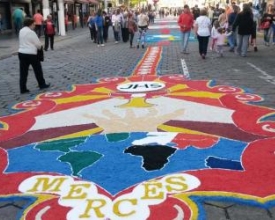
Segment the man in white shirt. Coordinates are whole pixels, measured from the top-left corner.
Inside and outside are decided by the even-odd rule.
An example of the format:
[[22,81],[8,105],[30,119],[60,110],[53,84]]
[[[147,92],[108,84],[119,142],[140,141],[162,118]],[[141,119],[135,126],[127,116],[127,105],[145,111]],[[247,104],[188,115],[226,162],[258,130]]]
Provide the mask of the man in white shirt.
[[47,84],[46,83],[43,74],[41,63],[37,55],[37,50],[42,48],[42,46],[40,41],[38,37],[34,31],[33,30],[35,27],[35,23],[34,19],[30,18],[26,18],[23,23],[24,27],[20,30],[19,35],[19,47],[18,54],[20,65],[20,90],[21,94],[27,93],[31,92],[27,89],[27,80],[29,67],[30,65],[33,67],[34,73],[38,83],[39,88],[42,89],[47,88],[51,85]]
[[119,43],[118,42],[120,39],[120,34],[119,34],[121,30],[122,20],[122,16],[120,12],[120,9],[117,9],[115,13],[112,16],[111,21],[112,19],[112,24],[114,33],[115,43]]
[[138,17],[138,31],[139,33],[137,41],[137,49],[139,49],[139,45],[140,41],[141,43],[142,48],[145,48],[145,38],[146,32],[148,28],[149,22],[149,18],[147,14],[146,15],[144,8],[143,10],[142,8],[140,16],[139,14]]

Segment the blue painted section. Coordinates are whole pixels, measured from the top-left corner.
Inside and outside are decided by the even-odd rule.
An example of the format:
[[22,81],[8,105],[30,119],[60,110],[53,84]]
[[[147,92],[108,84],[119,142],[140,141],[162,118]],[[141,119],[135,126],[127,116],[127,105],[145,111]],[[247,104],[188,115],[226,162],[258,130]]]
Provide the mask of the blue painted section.
[[[162,41],[166,41],[177,42],[181,40],[181,33],[179,32],[172,32],[169,34],[147,34],[146,37],[146,42],[149,43],[157,43]],[[193,42],[197,41],[193,33],[191,32],[189,40],[189,42]]]
[[[80,177],[86,180],[94,182],[104,188],[112,194],[116,194],[124,189],[141,182],[167,174],[191,170],[204,169],[211,169],[208,165],[215,166],[207,163],[208,157],[221,158],[227,161],[233,161],[240,162],[242,153],[248,143],[221,138],[213,147],[203,149],[199,149],[191,146],[186,149],[177,149],[168,159],[168,161],[161,170],[146,171],[143,167],[143,158],[140,156],[134,156],[123,151],[132,145],[133,141],[142,139],[148,137],[146,132],[140,133],[131,133],[127,139],[114,142],[109,142],[105,135],[95,135],[88,138],[85,143],[70,148],[70,153],[75,152],[96,152],[104,155],[99,160],[83,169],[79,173]],[[34,145],[28,145],[23,147],[8,150],[8,157],[9,163],[6,172],[54,172],[71,176],[72,174],[72,168],[70,164],[62,162],[57,159],[61,156],[66,154],[66,152],[56,151],[41,151],[34,148]],[[221,168],[226,169],[238,170],[241,168],[232,166],[232,163],[227,163],[223,162]],[[166,145],[176,147],[173,142]],[[41,163],[35,163],[35,161],[44,161]]]

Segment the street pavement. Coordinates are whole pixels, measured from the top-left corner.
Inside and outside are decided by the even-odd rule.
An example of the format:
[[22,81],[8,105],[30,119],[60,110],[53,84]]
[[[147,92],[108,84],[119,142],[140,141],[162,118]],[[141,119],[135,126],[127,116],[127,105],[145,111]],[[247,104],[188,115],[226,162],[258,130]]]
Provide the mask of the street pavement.
[[[180,41],[170,41],[170,44],[163,43],[163,50],[162,59],[158,71],[158,75],[177,74],[182,74],[186,77],[192,80],[214,80],[218,84],[234,86],[242,88],[250,93],[262,96],[265,99],[256,105],[275,108],[275,66],[274,64],[275,46],[266,47],[263,43],[263,39],[259,36],[258,41],[258,52],[254,52],[252,46],[246,57],[241,57],[228,51],[229,48],[225,47],[225,52],[224,57],[219,57],[214,51],[209,51],[205,60],[202,60],[198,52],[198,45],[195,39],[189,43],[189,54],[181,54]],[[87,27],[69,31],[66,36],[56,36],[54,51],[48,50],[45,54],[45,60],[42,64],[46,82],[51,84],[51,87],[45,91],[63,91],[70,89],[72,84],[85,84],[95,82],[98,78],[109,77],[125,77],[130,76],[134,68],[144,54],[146,50],[144,49],[129,48],[129,43],[123,43],[115,44],[111,29],[109,39],[104,47],[99,47],[91,41]],[[28,88],[32,93],[21,95],[19,92],[19,64],[17,55],[18,41],[15,35],[6,35],[0,37],[0,116],[9,115],[17,112],[10,108],[17,103],[34,98],[38,94],[46,90],[41,91],[38,87],[31,68],[29,72]],[[205,219],[216,220],[230,219],[231,220],[245,220],[243,219],[256,220],[275,219],[275,208],[265,208],[229,201],[210,201],[204,203],[206,215]],[[19,204],[8,204],[2,201],[0,205],[0,219],[6,220],[14,219],[17,212],[21,205]],[[166,28],[176,33],[179,31],[174,28],[175,23],[175,19],[171,17],[164,20],[157,20],[148,31],[148,35],[153,35],[159,31],[158,25],[170,24]],[[150,41],[147,46],[160,45],[158,41]]]
[[[190,79],[211,79],[215,80],[220,84],[233,85],[239,87],[244,88],[253,93],[263,96],[265,100],[259,104],[264,106],[275,107],[275,75],[274,56],[275,46],[265,47],[262,38],[258,38],[258,52],[253,52],[253,47],[245,58],[240,57],[226,51],[224,57],[220,58],[215,52],[208,51],[207,60],[201,60],[198,51],[197,41],[189,42],[190,55],[180,54],[180,42],[176,41],[168,46],[164,46],[164,55],[159,70],[158,74],[162,75],[170,73],[176,73],[183,74],[185,69],[186,74],[190,75]],[[105,48],[99,48],[90,41],[88,28],[83,27],[68,31],[67,36],[57,36],[55,40],[55,51],[46,51],[43,66],[45,80],[53,85],[47,91],[65,90],[72,84],[92,82],[94,78],[109,76],[128,76],[135,64],[138,58],[142,56],[145,51],[130,49],[128,43],[114,44],[112,32],[110,29],[110,41],[106,43]],[[17,56],[18,42],[16,35],[8,35],[0,38],[0,89],[1,103],[0,116],[12,113],[10,107],[18,102],[28,99],[40,92],[36,87],[36,84],[31,67],[27,84],[32,93],[25,95],[20,95],[18,83],[19,65]],[[158,30],[153,29],[148,31],[148,35]],[[183,59],[186,64],[184,69],[181,60]],[[42,43],[45,39],[41,38]],[[150,44],[158,44],[156,42]]]

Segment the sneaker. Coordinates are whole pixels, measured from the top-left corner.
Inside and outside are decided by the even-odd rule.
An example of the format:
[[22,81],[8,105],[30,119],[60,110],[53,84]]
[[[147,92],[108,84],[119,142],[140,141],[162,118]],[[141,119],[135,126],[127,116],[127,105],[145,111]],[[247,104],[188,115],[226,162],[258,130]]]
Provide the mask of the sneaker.
[[115,44],[118,44],[118,41],[115,41]]
[[143,50],[145,47],[143,44],[142,46]]
[[40,86],[40,89],[45,89],[50,87],[50,84],[46,84],[42,86]]
[[257,46],[254,46],[254,52],[257,52],[258,50]]
[[137,45],[137,49],[139,49],[139,45]]
[[100,45],[103,47],[106,45],[102,44]]
[[203,54],[201,55],[202,59],[205,59],[205,54]]
[[99,43],[97,46],[98,47],[100,47]]

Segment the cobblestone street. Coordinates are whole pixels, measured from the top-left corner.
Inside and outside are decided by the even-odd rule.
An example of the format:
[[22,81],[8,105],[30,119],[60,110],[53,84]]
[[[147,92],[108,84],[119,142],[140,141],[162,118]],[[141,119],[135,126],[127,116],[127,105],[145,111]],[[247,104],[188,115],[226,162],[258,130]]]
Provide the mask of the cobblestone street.
[[[149,46],[162,46],[161,59],[157,71],[158,76],[180,74],[192,80],[213,80],[217,84],[242,88],[249,94],[257,94],[265,99],[253,105],[275,108],[275,67],[274,62],[275,46],[265,47],[261,37],[257,38],[259,52],[249,51],[247,57],[241,57],[228,51],[229,48],[225,47],[226,51],[224,57],[219,57],[214,51],[208,51],[207,58],[202,60],[198,52],[198,45],[196,39],[189,41],[189,54],[182,54],[180,41],[174,39],[163,42],[152,40],[148,41],[145,49],[129,48],[129,43],[123,43],[115,44],[112,31],[109,32],[109,39],[104,47],[99,47],[91,41],[88,28],[79,28],[74,31],[70,31],[66,37],[56,36],[55,50],[45,52],[45,60],[42,65],[46,82],[52,84],[48,90],[39,90],[31,67],[28,78],[28,87],[30,94],[21,95],[19,91],[19,62],[16,53],[18,43],[16,38],[11,39],[11,43],[3,45],[7,40],[0,42],[0,92],[0,118],[18,112],[11,107],[20,102],[33,99],[42,92],[55,92],[71,90],[73,85],[77,84],[81,85],[98,82],[99,78],[114,77],[130,77],[137,65],[145,54]],[[261,206],[255,202],[247,203],[237,199],[225,200],[210,197],[202,202],[204,213],[198,213],[199,219],[220,220],[242,220],[246,219],[253,220],[264,220],[275,219],[275,211],[274,200],[257,199],[258,203],[269,204]],[[11,202],[0,199],[0,219],[7,220],[20,219],[17,217],[27,203],[22,196],[22,201]],[[161,35],[160,30],[167,27],[174,35],[178,34],[175,18],[167,18],[164,23],[157,20],[148,31],[147,35]],[[247,201],[253,198],[246,196]],[[176,218],[179,220],[184,218]]]

